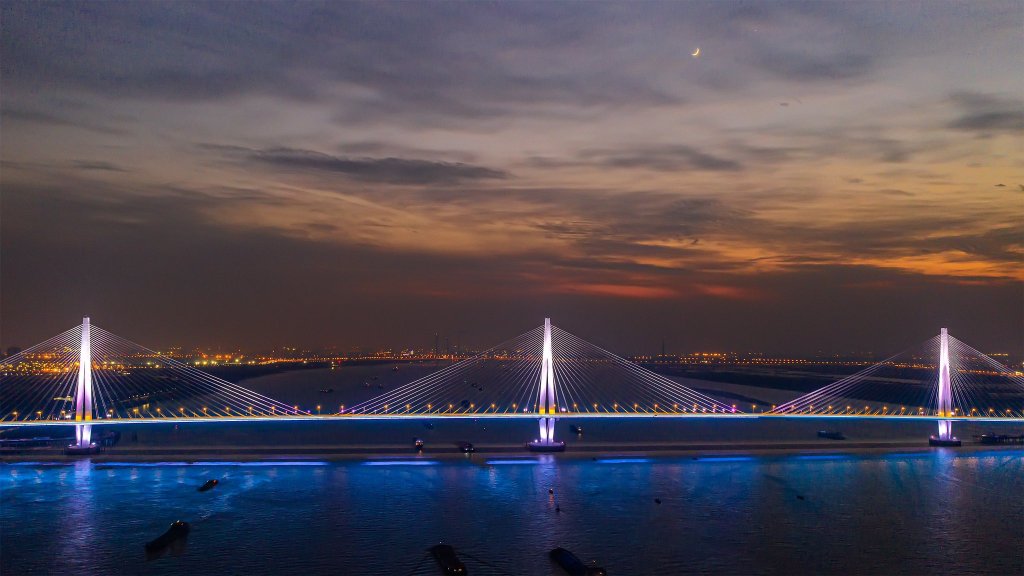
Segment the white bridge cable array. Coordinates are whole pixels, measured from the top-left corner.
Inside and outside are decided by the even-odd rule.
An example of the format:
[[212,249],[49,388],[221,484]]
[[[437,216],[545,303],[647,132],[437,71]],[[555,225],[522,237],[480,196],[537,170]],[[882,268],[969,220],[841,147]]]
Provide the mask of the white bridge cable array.
[[[899,353],[858,372],[778,406],[772,411],[777,414],[852,414],[882,416],[941,416],[938,405],[940,336],[935,336],[918,345]],[[954,337],[949,336],[951,407],[951,416],[1024,417],[1024,379],[995,360]]]
[[[474,356],[345,410],[345,414],[471,414],[537,414],[539,409],[540,376],[543,356],[543,325]],[[586,414],[648,414],[663,413],[720,414],[737,412],[734,407],[699,393],[673,380],[650,371],[559,328],[551,326],[556,412]]]
[[464,360],[452,364],[438,371],[346,409],[344,414],[450,414],[505,413],[536,410],[536,389],[542,362],[543,327],[538,327]]
[[552,326],[556,395],[560,412],[643,413],[713,413],[717,414],[739,412],[734,407],[700,393],[676,381],[647,369],[561,329]]
[[[143,419],[197,417],[274,416],[306,413],[297,409],[212,375],[91,325],[90,335],[93,412],[90,419]],[[78,326],[60,335],[0,362],[0,420],[76,420],[74,395],[77,384],[82,327]]]

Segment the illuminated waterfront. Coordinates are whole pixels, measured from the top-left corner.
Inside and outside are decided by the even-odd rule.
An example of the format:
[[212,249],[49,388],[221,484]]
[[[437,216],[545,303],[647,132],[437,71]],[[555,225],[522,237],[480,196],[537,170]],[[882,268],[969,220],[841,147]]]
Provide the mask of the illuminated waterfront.
[[[475,455],[471,458],[378,457],[346,462],[132,463],[38,465],[30,462],[0,466],[3,493],[0,521],[18,530],[5,530],[0,551],[2,573],[155,574],[196,573],[295,573],[434,574],[437,568],[425,560],[425,548],[443,539],[465,553],[472,574],[556,574],[545,553],[558,544],[602,563],[613,574],[685,573],[802,574],[1020,573],[1024,567],[1020,546],[1024,513],[1024,450],[1001,450],[852,456],[832,454],[650,458],[646,456],[520,457]],[[146,562],[141,545],[181,517],[194,525],[183,555]],[[221,478],[221,485],[207,494],[195,491],[208,478]]]

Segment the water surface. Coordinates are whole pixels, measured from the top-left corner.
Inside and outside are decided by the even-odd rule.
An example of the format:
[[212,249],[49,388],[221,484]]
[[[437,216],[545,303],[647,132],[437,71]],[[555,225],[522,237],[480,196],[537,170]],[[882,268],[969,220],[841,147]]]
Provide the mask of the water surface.
[[[441,540],[464,552],[471,574],[559,574],[546,558],[546,550],[561,545],[604,565],[611,574],[1024,574],[1024,450],[985,452],[945,451],[877,456],[824,455],[693,457],[482,457],[443,459],[392,457],[348,462],[152,463],[46,465],[27,463],[1,465],[0,572],[7,574],[114,574],[284,573],[437,574],[424,549]],[[146,562],[141,546],[178,518],[192,522],[193,531],[182,554]],[[195,491],[208,478],[221,478],[221,485],[206,494]]]

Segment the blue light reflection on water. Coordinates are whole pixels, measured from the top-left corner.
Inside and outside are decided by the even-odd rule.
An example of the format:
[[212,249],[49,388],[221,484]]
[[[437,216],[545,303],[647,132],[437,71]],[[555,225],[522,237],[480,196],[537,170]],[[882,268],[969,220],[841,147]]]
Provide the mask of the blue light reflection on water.
[[323,461],[308,461],[303,460],[299,461],[194,461],[138,462],[104,462],[96,465],[100,468],[115,467],[135,468],[140,467],[153,467],[157,468],[168,467],[188,466],[209,467],[229,466],[234,467],[267,467],[290,466],[325,466],[330,463]]
[[[509,573],[552,574],[546,551],[558,544],[601,562],[614,574],[681,573],[798,573],[802,574],[959,573],[1022,573],[1019,537],[991,540],[987,535],[1005,531],[1024,515],[1024,502],[1009,496],[1024,491],[1024,451],[934,452],[908,454],[813,458],[778,456],[726,460],[681,458],[513,458],[438,460],[385,459],[297,466],[286,460],[251,466],[193,463],[189,466],[89,465],[86,461],[64,466],[0,466],[1,573],[153,574],[206,573],[409,573],[422,558],[426,547],[443,539]],[[145,563],[140,547],[178,517],[192,522],[193,532],[184,555]],[[222,480],[216,489],[202,494],[194,489],[211,477]],[[469,565],[473,574],[489,574],[486,565]],[[535,465],[491,465],[500,462]],[[419,573],[431,573],[427,563]]]
[[439,464],[439,462],[431,460],[382,460],[380,461],[371,461],[363,462],[363,465],[370,466],[426,466]]

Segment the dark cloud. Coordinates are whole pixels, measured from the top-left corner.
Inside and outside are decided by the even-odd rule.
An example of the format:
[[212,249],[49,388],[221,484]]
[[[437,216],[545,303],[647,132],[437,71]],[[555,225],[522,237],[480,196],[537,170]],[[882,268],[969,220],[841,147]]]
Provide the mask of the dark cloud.
[[126,172],[128,171],[110,162],[98,161],[78,161],[74,163],[75,168],[82,170],[114,172]]
[[34,109],[22,108],[5,103],[0,109],[0,116],[5,124],[12,123],[29,123],[52,127],[62,128],[66,127],[77,128],[108,135],[124,135],[124,130],[107,125],[102,125],[90,119],[82,119],[80,114],[69,116],[61,113],[47,112]]
[[654,145],[623,149],[589,150],[581,151],[580,158],[595,162],[601,166],[612,168],[642,168],[663,171],[698,170],[731,172],[742,170],[742,165],[734,160],[713,155],[687,145]]
[[807,81],[847,80],[864,76],[871,71],[872,59],[865,54],[851,53],[840,53],[832,55],[824,55],[817,53],[782,52],[762,55],[758,63],[765,69],[784,79],[798,82]]
[[404,185],[432,185],[484,180],[500,180],[510,177],[506,172],[481,166],[462,163],[451,163],[399,158],[355,158],[336,156],[309,150],[286,148],[274,148],[258,150],[222,146],[213,148],[241,154],[250,161],[287,170],[315,170],[340,174],[359,180]]
[[969,131],[983,134],[1004,133],[1018,136],[1024,132],[1024,101],[977,93],[958,93],[951,96],[959,109],[959,116],[949,123],[948,127],[957,130]]

